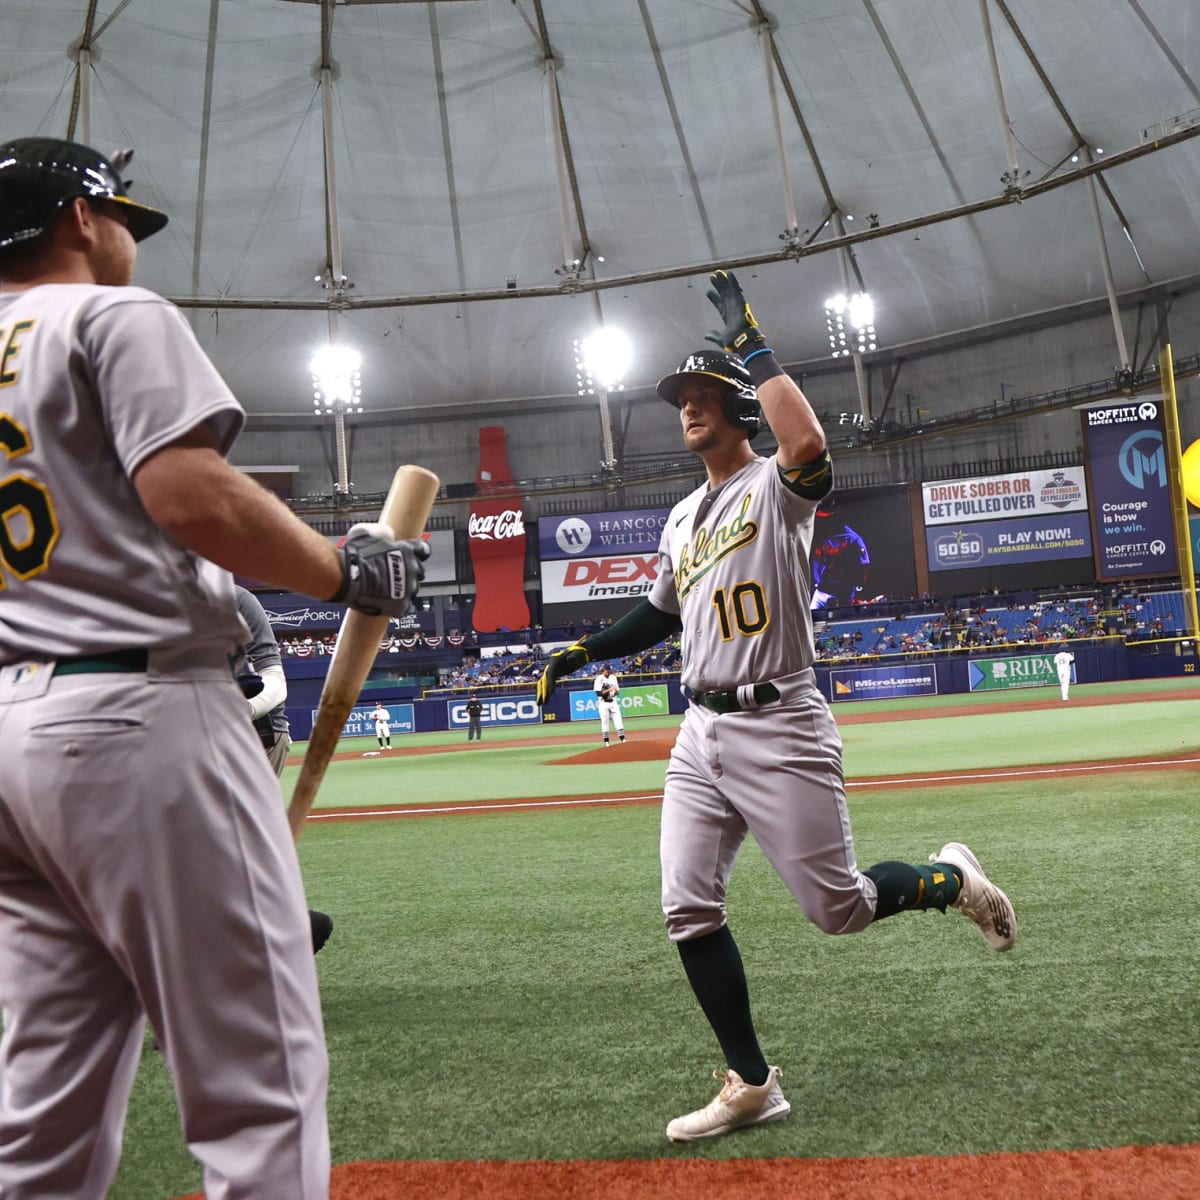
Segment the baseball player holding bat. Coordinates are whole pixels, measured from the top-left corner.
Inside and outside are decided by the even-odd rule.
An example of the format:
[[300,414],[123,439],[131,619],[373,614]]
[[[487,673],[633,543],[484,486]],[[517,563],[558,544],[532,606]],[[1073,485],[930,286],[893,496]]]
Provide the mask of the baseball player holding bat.
[[[723,348],[692,353],[658,385],[659,395],[678,409],[685,445],[704,460],[708,481],[672,509],[660,543],[658,578],[648,598],[611,626],[553,655],[537,687],[543,704],[560,678],[590,661],[638,652],[682,630],[682,682],[690,701],[667,768],[661,817],[662,902],[669,936],[678,947],[687,978],[726,1058],[719,1092],[710,1103],[667,1124],[667,1136],[679,1142],[707,1138],[786,1117],[791,1107],[780,1086],[780,1068],[769,1064],[758,1043],[741,956],[726,921],[725,890],[742,840],[751,832],[807,917],[826,933],[848,935],[902,911],[955,908],[972,920],[993,950],[1009,950],[1016,938],[1013,907],[964,844],[948,841],[925,865],[888,861],[858,870],[847,812],[838,729],[814,679],[809,563],[815,510],[832,488],[832,467],[821,425],[800,389],[780,368],[733,275],[717,271],[709,295],[725,326],[710,338]],[[774,456],[759,457],[750,446],[765,414],[780,446]]]
[[131,199],[121,173],[129,158],[54,139],[27,138],[0,144],[0,681],[0,1007],[0,1194],[7,1200],[102,1200],[117,1169],[125,1113],[148,1017],[172,1075],[182,1126],[212,1199],[326,1200],[328,1194],[327,1061],[301,876],[277,784],[229,666],[247,631],[238,616],[230,570],[370,613],[404,614],[423,576],[424,542],[395,540],[383,526],[355,526],[340,551],[224,460],[245,416],[175,308],[152,292],[130,286],[138,242],[164,227],[166,215]]

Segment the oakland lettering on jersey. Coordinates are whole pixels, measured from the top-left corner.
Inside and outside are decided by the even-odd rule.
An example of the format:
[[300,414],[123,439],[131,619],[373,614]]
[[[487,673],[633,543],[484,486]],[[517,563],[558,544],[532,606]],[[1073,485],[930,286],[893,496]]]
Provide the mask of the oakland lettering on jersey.
[[759,530],[758,524],[746,518],[754,493],[746,493],[736,514],[730,521],[717,525],[710,531],[702,527],[695,532],[691,544],[684,546],[675,573],[675,584],[678,597],[682,601],[699,580],[724,558],[756,540]]

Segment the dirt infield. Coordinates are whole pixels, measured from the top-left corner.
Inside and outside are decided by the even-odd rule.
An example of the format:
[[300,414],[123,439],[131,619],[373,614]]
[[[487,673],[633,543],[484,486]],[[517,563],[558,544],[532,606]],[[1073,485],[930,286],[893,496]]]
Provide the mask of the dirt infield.
[[[836,1200],[926,1200],[931,1196],[971,1198],[975,1200],[1024,1200],[1030,1196],[1067,1200],[1195,1200],[1200,1172],[1200,1145],[1156,1145],[1094,1150],[1051,1151],[944,1157],[801,1159],[537,1161],[513,1162],[358,1162],[334,1167],[330,1200],[585,1200],[765,1200],[805,1196]],[[203,1200],[197,1192],[184,1200]]]

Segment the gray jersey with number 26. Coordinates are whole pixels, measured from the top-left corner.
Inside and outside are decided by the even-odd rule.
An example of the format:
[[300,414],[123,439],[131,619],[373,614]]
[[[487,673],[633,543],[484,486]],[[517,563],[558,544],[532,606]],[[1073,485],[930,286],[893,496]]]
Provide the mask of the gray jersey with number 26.
[[809,560],[817,502],[796,495],[782,484],[774,456],[755,459],[712,492],[701,486],[673,508],[663,532],[659,550],[659,575],[648,598],[659,610],[679,614],[683,623],[681,683],[694,690],[720,690],[781,678],[811,666],[814,658]]
[[142,462],[198,425],[207,423],[219,450],[226,451],[242,426],[243,412],[174,306],[144,288],[52,284],[0,296],[0,512],[5,512],[6,534],[0,542],[0,663],[25,658],[59,658],[135,647],[233,645],[244,640],[229,574],[173,541],[150,520],[130,481]]

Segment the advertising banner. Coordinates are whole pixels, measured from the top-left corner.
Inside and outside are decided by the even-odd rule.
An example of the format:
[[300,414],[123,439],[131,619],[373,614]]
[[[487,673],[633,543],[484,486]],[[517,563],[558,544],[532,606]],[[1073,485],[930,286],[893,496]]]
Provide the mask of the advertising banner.
[[[480,697],[482,708],[480,722],[482,727],[540,724],[542,720],[541,711],[532,694],[496,697]],[[466,707],[466,698],[446,702],[450,729],[466,729],[469,723]]]
[[[298,593],[256,593],[272,627],[277,633],[304,630],[332,630],[340,627],[345,610],[342,606],[325,601],[318,601]],[[432,631],[435,617],[432,613],[410,613],[401,618],[389,618],[388,634],[414,634],[420,632],[424,625]]]
[[961,522],[965,520],[986,521],[1022,514],[1052,515],[1065,512],[1084,512],[1088,508],[1083,468],[1066,468],[1051,470],[1038,470],[960,480],[922,483],[923,518],[927,526]]
[[656,552],[670,509],[664,508],[570,515],[563,517],[546,517],[538,520],[539,557],[543,563],[557,559],[637,554],[652,554]]
[[1176,573],[1176,554],[1160,400],[1147,399],[1121,404],[1110,404],[1082,410],[1083,433],[1095,520],[1097,578],[1104,581]]
[[831,699],[836,702],[873,699],[937,695],[936,672],[931,664],[906,664],[892,667],[837,669],[830,671]]
[[506,452],[505,430],[499,426],[484,426],[479,429],[480,458],[476,479],[476,496],[471,505],[468,522],[469,549],[475,580],[476,590],[472,613],[473,628],[480,632],[523,628],[529,624],[530,614],[524,588],[524,566],[526,539],[520,496],[513,491],[513,479]]
[[968,675],[969,687],[972,692],[1059,685],[1052,653],[1030,655],[991,659],[970,660],[968,664]]
[[1016,563],[1042,561],[1091,556],[1092,544],[1087,512],[1076,512],[1047,517],[1034,517],[926,528],[926,538],[929,570],[937,571],[996,566],[1008,567]]
[[[654,716],[665,716],[669,713],[667,687],[665,684],[632,686],[621,690],[617,695],[623,718]],[[597,696],[594,691],[579,690],[570,693],[571,706],[570,720],[598,720]]]
[[610,600],[642,596],[649,593],[658,575],[658,559],[656,551],[601,558],[589,556],[548,561],[542,564],[542,595],[544,604],[585,601],[594,604]]
[[[369,715],[377,706],[373,704],[355,707],[349,715],[343,727],[340,737],[352,737],[375,736],[375,722]],[[415,733],[414,705],[409,703],[383,705],[389,714],[391,735]],[[312,719],[315,724],[318,710],[311,710]]]

